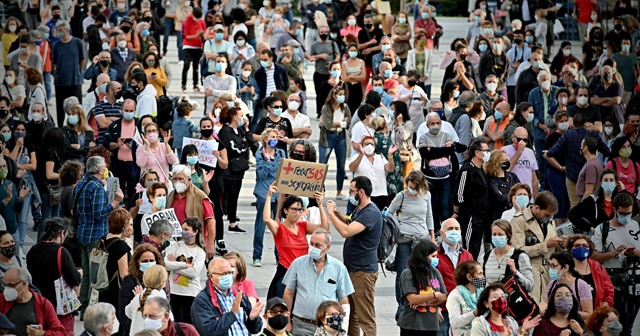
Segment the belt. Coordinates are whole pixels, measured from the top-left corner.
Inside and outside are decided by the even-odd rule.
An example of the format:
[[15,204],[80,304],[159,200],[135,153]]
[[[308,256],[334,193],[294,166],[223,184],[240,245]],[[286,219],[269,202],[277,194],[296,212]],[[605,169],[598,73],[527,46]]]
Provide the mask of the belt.
[[311,324],[316,325],[316,320],[307,319],[300,317],[296,315],[293,315],[293,317],[295,317],[297,319],[301,320],[303,322]]

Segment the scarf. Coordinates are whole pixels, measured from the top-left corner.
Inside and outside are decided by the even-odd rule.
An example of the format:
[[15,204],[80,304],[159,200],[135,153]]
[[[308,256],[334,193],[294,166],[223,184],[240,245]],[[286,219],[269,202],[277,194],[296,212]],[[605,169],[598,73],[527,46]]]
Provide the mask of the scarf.
[[462,285],[458,285],[457,287],[463,299],[468,307],[472,310],[476,310],[477,306],[477,301],[483,289],[481,288],[476,289],[475,298],[470,292],[466,286]]

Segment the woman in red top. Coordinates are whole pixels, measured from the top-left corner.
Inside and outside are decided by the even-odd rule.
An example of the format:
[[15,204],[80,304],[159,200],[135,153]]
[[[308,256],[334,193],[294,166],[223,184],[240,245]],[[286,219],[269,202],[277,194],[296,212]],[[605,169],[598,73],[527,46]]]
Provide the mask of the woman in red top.
[[574,270],[579,274],[581,279],[588,283],[592,289],[593,306],[594,310],[603,305],[613,306],[614,289],[611,280],[607,271],[598,261],[589,258],[597,249],[592,241],[588,236],[578,234],[568,238],[566,246],[574,259],[575,265]]
[[[308,254],[309,247],[306,235],[311,234],[316,230],[322,228],[329,231],[329,226],[322,202],[324,194],[320,192],[315,192],[315,198],[319,206],[321,222],[320,224],[312,224],[305,221],[300,221],[302,212],[304,211],[302,198],[292,195],[286,197],[283,202],[282,209],[282,215],[286,217],[283,222],[278,222],[270,218],[271,210],[271,206],[270,202],[266,202],[263,212],[263,219],[268,229],[273,234],[276,247],[276,257],[278,261],[277,269],[269,288],[267,300],[276,296],[282,298],[284,294],[285,287],[282,283],[283,277],[293,261],[297,258]],[[275,182],[270,187],[267,196],[267,200],[274,194],[278,194],[278,189]]]
[[611,146],[611,156],[609,162],[605,165],[605,169],[612,169],[616,171],[619,180],[626,191],[635,195],[639,183],[638,178],[640,174],[640,165],[630,159],[632,152],[631,144],[628,138],[624,137],[620,137],[613,142]]

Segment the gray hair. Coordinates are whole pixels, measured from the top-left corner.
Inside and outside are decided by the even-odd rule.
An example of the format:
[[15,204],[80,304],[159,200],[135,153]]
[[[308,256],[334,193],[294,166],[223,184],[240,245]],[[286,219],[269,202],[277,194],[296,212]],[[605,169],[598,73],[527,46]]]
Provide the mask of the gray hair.
[[442,104],[442,101],[440,99],[434,98],[435,99],[431,99],[427,105],[427,110],[430,110],[435,103],[439,103]]
[[429,112],[426,116],[426,118],[425,118],[427,122],[428,123],[430,119],[436,119],[441,120],[440,115],[436,112]]
[[293,39],[292,39],[286,44],[289,46],[293,48],[298,47],[302,46],[301,45],[297,40]]
[[306,139],[299,138],[294,140],[293,140],[289,146],[289,150],[288,153],[290,158],[295,148],[298,144],[302,144],[304,146],[305,156],[305,161],[310,162],[317,162],[317,153],[315,148],[312,143],[308,140]]
[[388,36],[384,35],[380,40],[380,44],[381,43],[385,40],[388,40],[390,44],[393,44],[393,40]]
[[106,167],[106,163],[104,158],[100,156],[93,156],[89,158],[88,157],[86,164],[86,172],[92,174],[96,174],[101,169]]
[[318,234],[323,234],[325,239],[325,243],[328,245],[331,245],[331,235],[329,231],[323,228],[319,228],[321,229],[316,229],[312,234],[311,236]]
[[549,78],[550,80],[550,73],[545,70],[540,70],[538,73],[537,77],[537,81],[540,81],[541,80],[541,76],[543,75],[547,75]]
[[63,102],[63,109],[62,113],[66,113],[69,109],[77,105],[81,105],[77,97],[73,96],[66,98]]
[[43,34],[48,33],[50,32],[50,28],[48,26],[44,25],[41,25],[37,27],[37,30],[41,32]]
[[497,79],[499,78],[495,75],[493,74],[489,74],[491,75],[486,76],[485,81],[485,83],[491,79]]
[[33,102],[31,105],[32,110],[34,106],[38,105],[42,106],[43,110],[44,113],[45,109],[45,108],[43,104],[39,102]]
[[69,31],[71,28],[69,22],[65,20],[61,20],[57,22],[55,26],[56,28],[57,29],[61,29],[59,28],[65,29]]
[[84,316],[84,328],[92,334],[97,334],[99,330],[107,324],[111,323],[116,310],[111,304],[103,302],[99,302],[94,304],[87,307]]
[[159,236],[163,233],[166,233],[170,238],[173,234],[174,230],[173,226],[168,220],[164,219],[158,219],[150,226],[149,230],[149,234],[153,236]]
[[165,313],[171,311],[171,307],[169,302],[165,297],[159,296],[152,296],[148,297],[145,303],[145,306],[153,303],[157,303],[159,306],[165,310]]
[[30,42],[30,43],[34,43],[36,39],[37,40],[41,39],[43,35],[40,31],[36,29],[37,30],[32,30],[29,32]]
[[467,108],[471,106],[475,100],[477,96],[473,91],[463,91],[460,95],[458,99],[458,103],[460,107],[465,108]]
[[14,268],[17,272],[17,277],[20,282],[26,282],[30,283],[31,281],[31,276],[29,272],[26,268],[20,267],[14,267],[13,270]]
[[190,178],[191,174],[191,168],[185,165],[175,165],[172,170],[171,172],[172,176],[174,176],[178,174],[183,174],[185,177]]

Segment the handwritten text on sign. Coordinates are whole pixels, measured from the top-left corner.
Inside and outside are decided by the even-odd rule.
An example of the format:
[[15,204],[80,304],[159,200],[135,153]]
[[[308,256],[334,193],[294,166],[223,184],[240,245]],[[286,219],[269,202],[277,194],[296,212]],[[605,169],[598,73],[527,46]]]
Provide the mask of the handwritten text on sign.
[[322,191],[323,189],[328,167],[326,164],[322,164],[288,159],[281,160],[276,179],[276,185],[280,193],[301,196],[313,197],[316,191]]
[[174,229],[173,237],[181,236],[182,231],[181,224],[177,218],[173,208],[169,208],[157,212],[144,215],[141,221],[141,228],[142,234],[148,234],[151,226],[154,222],[160,219],[164,219],[169,221],[172,225]]
[[218,150],[219,143],[215,140],[204,140],[185,137],[183,139],[183,147],[190,144],[196,146],[198,150],[199,159],[199,163],[205,165],[212,167],[216,167],[217,163],[217,159],[212,152]]

